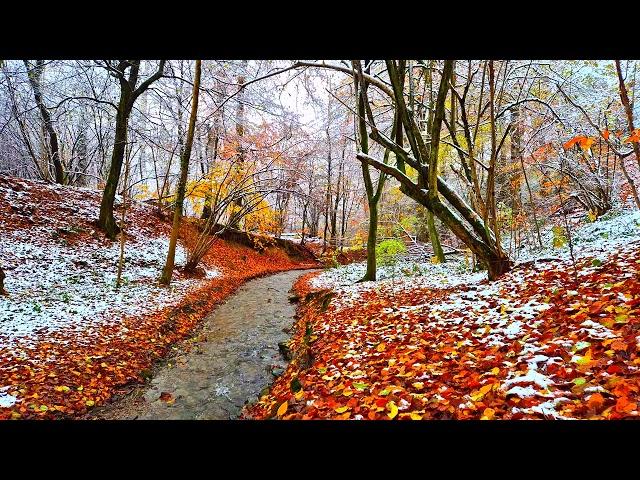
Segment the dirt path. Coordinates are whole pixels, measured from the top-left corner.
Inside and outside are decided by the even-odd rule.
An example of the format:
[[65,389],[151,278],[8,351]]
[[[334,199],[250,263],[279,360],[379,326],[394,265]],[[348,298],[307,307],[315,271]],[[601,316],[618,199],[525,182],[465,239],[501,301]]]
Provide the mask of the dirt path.
[[91,418],[109,419],[236,419],[245,402],[255,400],[263,388],[271,383],[279,369],[283,369],[286,363],[278,351],[278,343],[289,339],[284,330],[292,326],[295,307],[288,300],[289,292],[296,279],[310,270],[295,270],[249,281],[224,303],[218,307],[205,319],[203,329],[192,339],[192,347],[188,352],[181,351],[175,356],[165,362],[148,385],[138,389],[119,401],[93,413]]

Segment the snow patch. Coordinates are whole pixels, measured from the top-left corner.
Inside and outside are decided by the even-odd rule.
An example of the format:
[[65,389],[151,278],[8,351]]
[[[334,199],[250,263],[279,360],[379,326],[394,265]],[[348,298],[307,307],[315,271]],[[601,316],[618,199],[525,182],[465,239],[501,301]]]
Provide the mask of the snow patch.
[[0,408],[9,408],[13,406],[16,402],[18,398],[5,392],[10,388],[8,387],[0,387]]

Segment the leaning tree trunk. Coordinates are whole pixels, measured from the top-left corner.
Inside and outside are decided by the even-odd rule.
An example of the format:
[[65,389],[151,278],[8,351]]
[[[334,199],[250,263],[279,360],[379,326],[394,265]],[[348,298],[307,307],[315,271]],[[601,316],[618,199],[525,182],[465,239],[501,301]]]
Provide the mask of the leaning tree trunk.
[[[434,118],[428,148],[404,101],[404,81],[395,62],[387,61],[387,68],[393,88],[396,112],[405,130],[410,146],[410,152],[406,150],[383,135],[375,126],[375,119],[369,107],[367,111],[367,117],[372,128],[370,137],[395,153],[398,167],[394,167],[374,158],[362,151],[357,154],[357,158],[362,162],[392,176],[400,182],[402,192],[427,208],[466,245],[487,266],[489,279],[494,280],[510,269],[511,263],[508,257],[499,246],[494,234],[480,216],[455,192],[437,175],[440,132],[444,117],[445,103],[454,61],[445,61],[441,82],[435,106]],[[414,181],[401,171],[400,160],[414,168],[418,173],[418,182]],[[366,89],[361,89],[362,94],[366,97]]]
[[6,276],[2,268],[0,268],[0,295],[4,295],[7,293],[4,288],[4,280],[6,277]]
[[196,60],[192,99],[192,106],[185,147],[182,152],[181,163],[181,170],[174,213],[172,230],[167,258],[160,280],[161,284],[168,285],[170,284],[174,267],[175,253],[177,242],[177,238],[181,220],[186,187],[189,163],[193,142],[199,97],[199,90],[201,74],[201,60]]

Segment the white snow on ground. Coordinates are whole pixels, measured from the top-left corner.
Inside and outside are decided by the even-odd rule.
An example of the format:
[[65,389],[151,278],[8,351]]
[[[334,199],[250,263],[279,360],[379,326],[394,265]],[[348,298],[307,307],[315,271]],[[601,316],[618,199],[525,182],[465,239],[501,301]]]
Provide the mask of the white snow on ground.
[[[603,252],[611,251],[627,244],[631,241],[640,239],[640,210],[630,211],[612,211],[602,217],[595,222],[585,223],[571,230],[571,238],[574,245],[574,254],[576,259],[588,256],[597,256]],[[518,255],[517,262],[524,262],[541,258],[549,258],[570,259],[570,249],[568,243],[560,248],[553,248],[553,233],[548,230],[541,235],[544,249],[531,249],[523,248]]]
[[[602,261],[607,257],[606,253],[624,247],[633,241],[640,240],[640,211],[635,210],[628,212],[613,212],[592,223],[585,223],[571,232],[575,258],[594,257]],[[401,289],[406,286],[445,288],[465,284],[474,284],[486,279],[486,272],[472,272],[467,264],[460,259],[452,258],[444,264],[436,264],[400,259],[394,266],[378,266],[377,271],[378,280],[390,280]],[[311,280],[311,286],[315,288],[330,288],[346,286],[352,286],[363,277],[366,271],[366,261],[328,269]],[[570,250],[568,245],[558,248],[552,248],[552,235],[549,230],[543,234],[543,245],[550,246],[543,249],[522,251],[517,259],[519,263],[545,258],[564,260],[570,259]],[[364,289],[370,288],[375,282],[363,282]]]
[[[476,283],[487,277],[485,272],[471,272],[464,262],[455,260],[442,264],[436,264],[405,260],[399,260],[395,266],[381,266],[377,268],[377,280],[390,280],[394,283],[402,284],[403,280],[409,277],[420,282],[420,286],[427,287],[449,287],[469,283]],[[330,288],[336,286],[345,286],[352,285],[363,277],[366,271],[366,262],[359,262],[330,269],[315,277],[311,281],[311,285],[315,288]],[[363,282],[362,285],[370,286],[376,282]]]
[[[90,341],[91,333],[102,324],[120,322],[124,316],[146,313],[178,302],[188,289],[202,283],[203,279],[175,279],[169,288],[160,287],[157,281],[168,252],[168,238],[153,237],[145,226],[131,225],[129,230],[132,236],[125,244],[125,259],[122,276],[123,283],[119,290],[115,288],[120,249],[119,242],[103,243],[102,235],[97,242],[79,242],[71,247],[60,233],[59,228],[73,231],[74,224],[61,225],[60,221],[44,216],[36,210],[37,222],[28,230],[3,229],[4,222],[1,218],[2,239],[0,246],[0,261],[6,273],[5,285],[8,295],[0,297],[0,347],[11,344],[17,339],[29,342],[43,337],[46,333],[63,329],[83,333],[80,338]],[[40,184],[38,188],[54,191],[64,199],[60,207],[71,212],[70,218],[95,219],[98,215],[97,203],[86,199],[97,192],[87,189]],[[0,186],[5,200],[16,209],[30,207],[35,198],[28,193],[33,188],[27,183],[19,182],[23,192]],[[178,244],[175,260],[176,266],[184,265],[187,252]],[[210,269],[205,271],[207,279],[220,275],[217,269]],[[147,205],[136,203],[135,209],[148,209]]]
[[[51,233],[43,229],[32,229],[28,239],[20,238],[21,232],[11,232],[3,236],[0,254],[7,273],[5,288],[11,294],[0,297],[0,345],[17,337],[35,337],[38,333],[63,329],[90,331],[101,324],[120,321],[123,316],[145,313],[177,302],[190,289],[203,281],[199,279],[174,279],[169,289],[159,287],[157,280],[165,261],[168,248],[168,238],[140,238],[125,245],[125,260],[122,277],[123,283],[119,289],[115,288],[120,249],[119,242],[114,242],[108,246],[79,244],[70,248],[50,240]],[[184,264],[186,260],[185,250],[179,244],[176,250],[176,265]],[[220,275],[218,270],[207,270],[207,279]],[[48,241],[36,244],[37,239]]]
[[0,408],[8,408],[13,406],[17,400],[17,397],[5,392],[11,387],[0,387]]
[[[465,284],[469,289],[450,294],[446,299],[435,305],[394,306],[393,310],[401,314],[413,310],[429,310],[424,321],[429,325],[443,327],[453,324],[473,330],[472,335],[489,346],[510,344],[517,340],[522,344],[522,350],[504,366],[510,368],[524,361],[527,365],[526,372],[512,370],[499,389],[506,395],[514,395],[522,398],[537,397],[548,400],[535,406],[520,409],[514,407],[513,412],[538,413],[550,418],[566,418],[555,410],[558,406],[570,401],[561,391],[553,390],[553,381],[539,370],[554,362],[563,363],[563,359],[539,354],[540,345],[523,332],[523,326],[535,329],[541,320],[535,320],[539,313],[549,308],[549,304],[538,294],[533,294],[527,304],[517,306],[518,289],[526,285],[535,272],[515,269],[497,282],[483,282],[486,278],[486,272],[473,273],[462,261],[451,260],[444,264],[421,263],[400,261],[393,267],[378,268],[378,282],[356,282],[363,277],[366,267],[364,262],[330,269],[312,279],[311,286],[315,288],[332,288],[337,294],[332,303],[337,309],[347,307],[367,290],[378,289],[390,294],[421,288],[445,288]],[[575,259],[595,257],[593,268],[583,268],[579,275],[586,275],[606,261],[611,253],[635,250],[640,247],[640,212],[634,211],[608,217],[576,227],[572,232]],[[551,258],[555,261],[535,262],[535,269],[571,268],[569,246],[527,252],[519,257],[520,262]],[[600,324],[586,319],[579,329],[594,339],[615,338],[614,332]],[[575,345],[569,340],[567,347],[578,353],[589,346],[589,342],[579,342]],[[552,245],[551,233],[544,236],[547,245]]]

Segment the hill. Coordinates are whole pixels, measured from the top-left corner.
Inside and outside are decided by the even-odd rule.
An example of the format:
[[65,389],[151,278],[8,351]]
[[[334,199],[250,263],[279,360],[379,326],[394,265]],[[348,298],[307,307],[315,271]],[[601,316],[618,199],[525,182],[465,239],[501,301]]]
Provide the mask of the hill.
[[[204,316],[248,279],[285,270],[315,266],[310,260],[291,256],[279,248],[271,247],[259,251],[229,240],[218,239],[204,259],[202,275],[197,278],[187,276],[177,268],[170,288],[162,288],[157,281],[166,256],[170,224],[157,215],[153,206],[135,201],[127,208],[127,230],[122,287],[116,288],[115,281],[120,249],[119,242],[111,242],[93,225],[99,211],[100,191],[0,176],[0,268],[4,269],[6,295],[0,295],[0,418],[57,417],[84,413],[89,408],[107,401],[122,386],[130,382],[143,380],[154,361],[167,353],[173,343],[189,334]],[[187,241],[194,236],[195,226],[186,221],[180,234]],[[179,268],[187,260],[184,245],[179,244],[176,254],[176,264]]]

